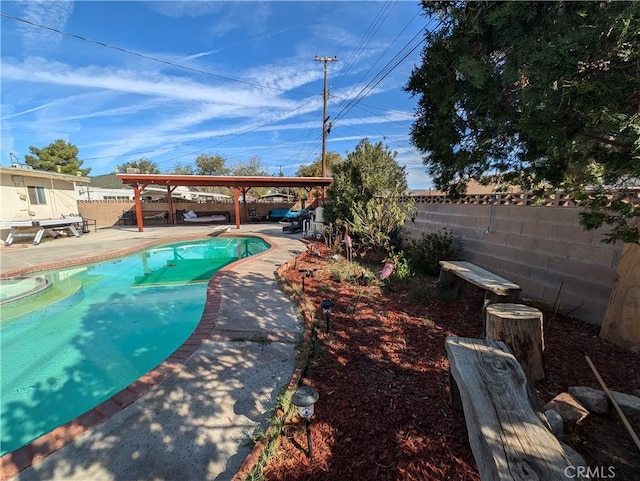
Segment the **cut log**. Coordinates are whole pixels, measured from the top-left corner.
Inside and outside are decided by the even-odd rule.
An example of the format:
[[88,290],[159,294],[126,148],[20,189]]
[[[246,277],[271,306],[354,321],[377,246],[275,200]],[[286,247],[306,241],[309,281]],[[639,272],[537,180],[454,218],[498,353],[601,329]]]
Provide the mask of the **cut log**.
[[554,481],[573,479],[585,479],[575,469],[560,443],[539,417],[530,400],[529,383],[520,365],[503,342],[454,337],[446,337],[445,346],[449,359],[451,378],[456,384],[455,391],[460,394],[469,440],[482,481],[521,481],[525,480]]
[[625,244],[618,262],[617,277],[610,296],[609,303],[600,332],[600,336],[619,346],[634,352],[640,352],[640,246],[636,244]]
[[544,379],[545,375],[543,361],[544,344],[543,331],[543,313],[535,308],[520,304],[503,303],[489,305],[486,309],[485,327],[486,339],[503,341],[511,350],[514,356],[520,363],[527,377],[533,381]]

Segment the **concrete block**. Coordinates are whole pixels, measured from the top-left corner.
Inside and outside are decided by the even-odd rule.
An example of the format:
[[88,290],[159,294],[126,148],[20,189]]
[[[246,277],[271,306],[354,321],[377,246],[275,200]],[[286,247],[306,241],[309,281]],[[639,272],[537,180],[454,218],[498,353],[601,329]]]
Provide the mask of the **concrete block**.
[[[536,238],[518,233],[501,233],[505,236],[504,245],[524,252],[537,251],[538,247]],[[511,257],[517,258],[512,255]]]
[[574,257],[573,259],[558,257],[553,257],[549,264],[555,271],[559,272],[568,273],[570,277],[583,280],[588,278],[591,283],[596,283],[600,285],[606,285],[610,286],[614,282],[616,275],[616,271],[609,266],[600,264],[596,258],[592,260],[589,256],[585,256],[579,259]]
[[554,242],[558,242],[558,230],[557,225],[553,224],[538,223],[534,224],[527,224],[524,234],[531,236],[537,237],[543,240]]
[[498,218],[493,221],[491,230],[495,232],[507,233],[514,234],[522,234],[523,230],[523,226],[522,222],[514,221],[510,219],[504,219]]
[[528,262],[532,267],[531,272],[531,277],[533,281],[537,282],[546,287],[551,287],[557,291],[561,287],[563,283],[565,283],[568,276],[564,273],[560,273],[550,269],[547,267],[547,263],[551,262],[550,257],[549,257],[545,259],[545,265],[540,262],[533,262],[533,259]]
[[580,208],[565,207],[559,208],[541,208],[539,217],[539,221],[543,223],[549,223],[563,225],[568,225],[570,224],[579,226],[579,213],[584,210]]
[[519,279],[513,281],[522,287],[522,296],[534,299],[537,299],[551,303],[552,303],[554,299],[550,300],[543,298],[544,292],[544,286],[540,285],[539,283],[528,280]]
[[[586,296],[579,292],[568,292],[563,289],[558,300],[560,307],[571,312],[572,316],[594,325],[601,325],[608,305],[608,296],[601,296],[594,298]],[[557,296],[558,292],[557,288],[553,289],[545,287],[542,299],[553,303]]]
[[503,216],[509,219],[522,221],[528,223],[537,223],[539,219],[539,209],[521,206],[496,206],[496,212],[499,210],[502,215]]
[[550,256],[548,254],[537,251],[530,252],[524,251],[520,251],[517,258],[519,263],[530,265],[532,268],[532,276],[537,276],[541,271],[543,277],[547,275],[549,271],[548,267],[549,263]]
[[531,273],[531,267],[529,264],[520,262],[517,258],[503,258],[504,271],[509,273],[510,276],[513,277],[512,281],[520,285],[520,280],[524,279],[529,280]]
[[608,304],[611,288],[605,283],[602,284],[594,282],[599,280],[597,279],[590,279],[567,276],[564,279],[564,284],[562,287],[562,295],[565,296],[572,297],[580,303],[585,302],[603,302]]

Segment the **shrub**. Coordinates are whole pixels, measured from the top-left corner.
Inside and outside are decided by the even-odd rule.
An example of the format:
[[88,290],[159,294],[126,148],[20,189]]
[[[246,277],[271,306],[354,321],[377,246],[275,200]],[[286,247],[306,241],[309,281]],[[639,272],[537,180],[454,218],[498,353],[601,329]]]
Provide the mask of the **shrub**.
[[400,251],[399,253],[395,254],[386,261],[392,262],[394,266],[393,271],[390,277],[390,282],[404,282],[408,280],[413,277],[413,273],[408,259],[404,251]]
[[429,275],[437,275],[439,271],[439,261],[444,260],[451,260],[456,258],[461,250],[461,243],[460,239],[455,237],[447,228],[443,228],[439,231],[433,233],[423,234],[419,240],[409,239],[408,244],[405,250],[409,258],[410,266],[417,272]]

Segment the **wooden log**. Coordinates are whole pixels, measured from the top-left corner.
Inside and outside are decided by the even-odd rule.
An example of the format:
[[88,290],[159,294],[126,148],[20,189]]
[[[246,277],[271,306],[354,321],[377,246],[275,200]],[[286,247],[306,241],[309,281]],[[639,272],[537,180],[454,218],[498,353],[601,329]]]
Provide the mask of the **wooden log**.
[[485,336],[487,340],[496,340],[503,341],[511,350],[514,356],[520,363],[525,373],[530,380],[535,381],[545,378],[543,359],[544,348],[543,325],[543,313],[535,308],[521,304],[501,303],[486,306],[485,329]]
[[619,346],[634,352],[640,352],[640,246],[636,244],[625,244],[618,262],[617,275],[610,297],[608,306],[600,332],[600,336]]
[[454,337],[447,337],[445,347],[448,354],[451,376],[455,380],[463,408],[469,440],[482,481],[510,480],[515,481],[532,480],[545,481],[583,479],[576,471],[560,443],[538,416],[530,401],[529,383],[520,365],[503,342]]

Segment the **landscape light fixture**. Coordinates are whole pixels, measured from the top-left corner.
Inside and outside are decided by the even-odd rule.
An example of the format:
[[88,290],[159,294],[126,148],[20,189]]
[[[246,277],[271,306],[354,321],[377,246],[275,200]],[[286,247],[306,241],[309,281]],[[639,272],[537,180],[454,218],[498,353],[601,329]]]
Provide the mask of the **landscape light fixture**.
[[305,278],[310,277],[308,278],[313,278],[315,277],[315,273],[317,269],[299,269],[298,271],[300,275],[301,279],[302,290],[304,293],[305,287]]
[[330,315],[335,304],[334,303],[331,299],[325,299],[321,302],[320,306],[322,310],[325,315],[326,321],[326,332],[329,332]]
[[305,289],[305,279],[307,276],[309,272],[307,269],[299,269],[299,271],[298,271],[301,278],[301,284],[303,293]]
[[305,419],[308,448],[308,457],[312,459],[313,453],[312,440],[310,426],[310,419],[314,413],[314,406],[319,398],[318,392],[310,386],[301,386],[294,394],[292,398],[292,402],[298,409],[298,414]]

